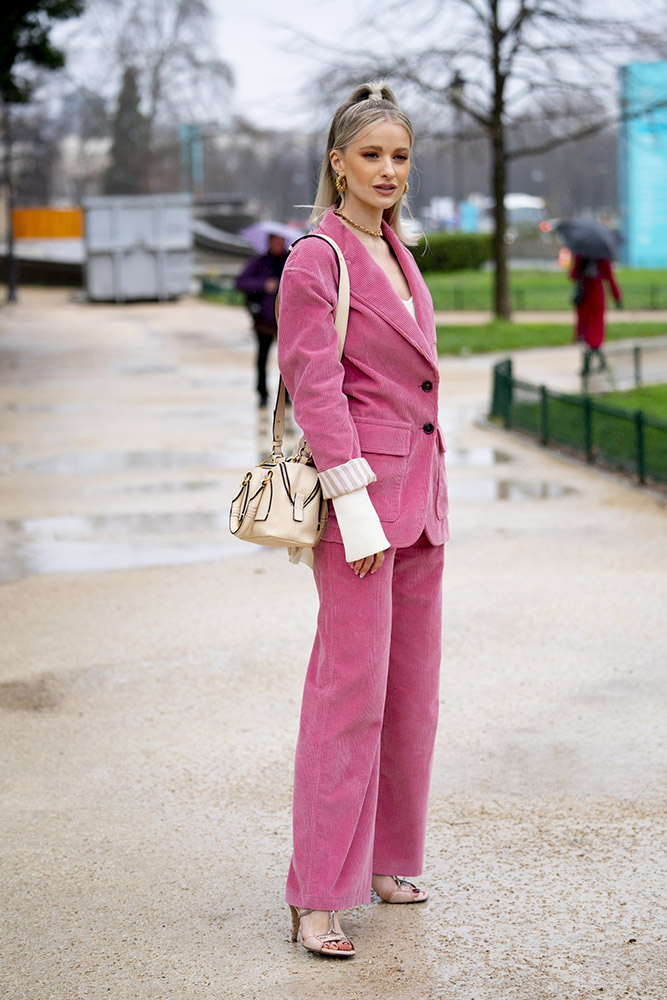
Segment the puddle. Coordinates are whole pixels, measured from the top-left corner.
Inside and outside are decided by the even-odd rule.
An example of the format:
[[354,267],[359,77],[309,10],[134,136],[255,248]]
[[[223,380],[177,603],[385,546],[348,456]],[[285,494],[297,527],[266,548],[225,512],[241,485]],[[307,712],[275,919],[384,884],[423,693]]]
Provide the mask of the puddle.
[[178,370],[176,366],[170,365],[129,365],[127,366],[120,366],[115,369],[119,374],[142,375],[171,374]]
[[[263,420],[257,426],[241,428],[238,437],[231,436],[224,450],[192,451],[146,450],[71,453],[55,455],[14,464],[14,468],[38,474],[57,475],[112,475],[126,472],[200,469],[247,470],[266,458],[270,449],[268,426]],[[284,437],[285,454],[289,454],[296,444],[297,434],[293,426],[287,426]],[[0,474],[11,472],[10,466],[0,467]],[[0,458],[5,454],[0,449]]]
[[34,473],[65,475],[113,474],[133,470],[163,470],[179,468],[237,468],[244,464],[256,462],[256,453],[246,441],[231,441],[228,448],[224,451],[188,452],[162,450],[148,451],[101,452],[58,455],[25,463],[22,467]]
[[[30,575],[102,571],[209,562],[246,552],[259,551],[261,547],[245,546],[229,536],[227,511],[208,511],[116,513],[87,516],[62,516],[0,522],[0,542],[3,550],[0,559],[0,580],[7,581]],[[449,484],[452,502],[551,500],[574,494],[576,490],[558,483],[543,481],[498,480],[490,478],[455,479]],[[206,480],[133,485],[118,492],[152,493],[218,487],[218,481]]]
[[0,522],[0,541],[3,547],[0,562],[0,580],[7,581],[40,574],[90,572],[209,562],[247,552],[259,551],[259,547],[243,545],[229,535],[227,511],[215,512],[170,512],[51,517]]
[[217,405],[206,409],[181,409],[171,408],[160,413],[160,418],[166,420],[180,421],[185,420],[195,420],[199,423],[208,422],[214,422],[219,426],[222,421],[222,415],[223,411],[221,405]]
[[200,479],[196,480],[156,482],[113,487],[88,491],[97,495],[101,493],[107,495],[136,495],[167,494],[197,492],[217,489],[220,485],[220,480],[211,480]]
[[486,446],[459,448],[449,448],[446,454],[446,462],[448,467],[478,467],[493,466],[513,461],[512,455]]
[[[217,389],[221,387],[228,389],[239,388],[248,389],[250,384],[247,371],[243,371],[240,375],[236,376],[229,373],[222,375],[215,375],[195,377],[190,379],[189,383],[190,387],[207,389],[212,388]],[[269,389],[269,395],[272,400],[275,399],[275,391]]]
[[575,489],[556,482],[542,481],[498,480],[491,478],[454,479],[449,481],[449,496],[455,502],[544,500],[552,500],[577,494]]

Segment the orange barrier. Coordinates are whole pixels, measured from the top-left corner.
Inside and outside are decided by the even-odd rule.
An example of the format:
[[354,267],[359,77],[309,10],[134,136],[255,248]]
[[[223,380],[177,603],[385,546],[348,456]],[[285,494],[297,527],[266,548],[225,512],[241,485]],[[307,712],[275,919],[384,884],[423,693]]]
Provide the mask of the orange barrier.
[[79,207],[62,208],[36,207],[14,209],[13,214],[14,236],[18,239],[33,239],[82,238],[83,234],[83,213]]

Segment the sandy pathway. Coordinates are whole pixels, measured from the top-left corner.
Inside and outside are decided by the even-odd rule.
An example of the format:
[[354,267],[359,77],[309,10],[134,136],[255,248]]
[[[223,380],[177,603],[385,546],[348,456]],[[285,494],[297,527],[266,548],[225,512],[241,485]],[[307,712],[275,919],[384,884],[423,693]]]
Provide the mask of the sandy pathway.
[[[282,886],[289,852],[291,766],[303,672],[313,628],[315,601],[309,571],[287,565],[285,555],[227,540],[225,522],[230,489],[263,445],[267,426],[252,408],[250,341],[242,312],[195,302],[117,307],[74,304],[61,292],[27,291],[19,305],[0,313],[2,429],[0,433],[0,529],[5,555],[1,567],[0,735],[3,763],[0,791],[1,997],[5,1000],[202,1000],[309,1000],[313,997],[352,1000],[576,1000],[593,997],[663,1000],[667,994],[665,571],[667,552],[664,503],[622,482],[476,425],[489,399],[489,357],[443,361],[441,407],[449,442],[453,537],[447,555],[441,716],[424,880],[432,897],[423,907],[366,906],[346,915],[359,957],[345,966],[319,959],[290,944]],[[567,348],[524,356],[525,372],[565,371]]]

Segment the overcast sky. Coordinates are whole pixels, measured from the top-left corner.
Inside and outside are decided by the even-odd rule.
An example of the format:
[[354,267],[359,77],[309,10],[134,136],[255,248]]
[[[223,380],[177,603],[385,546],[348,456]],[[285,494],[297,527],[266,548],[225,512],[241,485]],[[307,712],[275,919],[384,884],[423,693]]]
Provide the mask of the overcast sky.
[[[317,68],[317,56],[297,53],[292,28],[331,44],[343,44],[363,5],[361,0],[221,0],[209,0],[216,18],[220,42],[220,56],[232,66],[236,79],[234,110],[260,125],[277,127],[312,124],[313,108],[302,108],[299,88]],[[364,32],[364,39],[371,45],[373,32]],[[338,103],[339,95],[332,95],[332,106]]]
[[[231,109],[211,107],[202,91],[200,112],[210,121],[229,121],[229,110],[261,127],[322,129],[326,125],[333,109],[347,94],[333,92],[328,107],[323,107],[303,94],[325,59],[329,66],[336,60],[336,51],[352,53],[361,60],[394,50],[398,45],[402,54],[427,48],[433,41],[433,12],[445,7],[444,0],[418,3],[395,0],[207,0],[215,24],[213,41],[217,56],[231,66],[235,79]],[[103,94],[110,103],[116,99],[114,88],[119,82],[113,68],[113,46],[105,47],[104,20],[99,18],[101,9],[108,18],[112,9],[102,4],[99,11],[92,2],[80,21],[75,18],[54,27],[54,40],[69,39],[67,74],[73,83],[84,84]],[[586,0],[587,12],[600,3],[611,9],[623,3],[631,9],[644,3],[661,9],[667,0]],[[86,34],[93,23],[98,31],[92,47]],[[323,47],[307,44],[306,37],[315,38]],[[125,0],[124,10],[131,4],[141,4],[143,0]],[[504,0],[511,8],[519,0]],[[398,99],[406,99],[398,86]],[[102,62],[105,75],[99,80]]]

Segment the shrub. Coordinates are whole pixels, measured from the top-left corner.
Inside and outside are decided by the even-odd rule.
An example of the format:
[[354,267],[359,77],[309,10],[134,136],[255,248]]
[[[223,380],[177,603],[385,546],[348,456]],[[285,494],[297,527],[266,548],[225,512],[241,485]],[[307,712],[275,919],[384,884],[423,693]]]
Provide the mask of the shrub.
[[436,232],[430,234],[411,249],[419,266],[422,271],[455,271],[467,269],[479,269],[492,255],[492,238],[491,234],[463,233],[446,233]]

